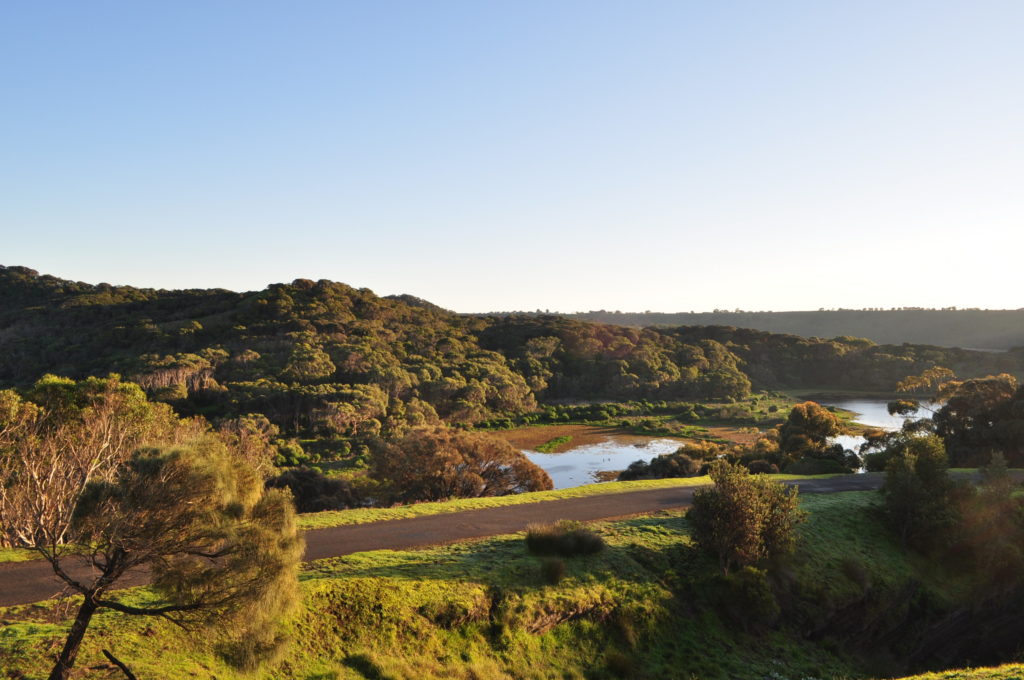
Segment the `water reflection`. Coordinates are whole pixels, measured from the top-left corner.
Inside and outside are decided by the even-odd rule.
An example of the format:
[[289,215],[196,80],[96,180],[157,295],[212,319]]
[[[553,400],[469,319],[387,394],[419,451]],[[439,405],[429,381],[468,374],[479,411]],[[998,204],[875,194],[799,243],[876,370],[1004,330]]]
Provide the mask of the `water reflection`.
[[[862,399],[845,400],[821,402],[825,405],[844,409],[859,414],[853,419],[856,423],[885,430],[899,430],[905,420],[919,418],[927,414],[890,415],[887,408],[888,400]],[[842,435],[835,437],[832,441],[840,444],[845,448],[859,453],[860,445],[865,442],[865,438],[858,435]]]
[[596,482],[595,475],[600,471],[625,469],[629,464],[637,460],[649,461],[659,455],[674,452],[683,444],[679,441],[665,438],[655,439],[627,436],[612,436],[605,442],[577,447],[561,453],[543,453],[524,449],[524,454],[533,462],[546,471],[552,479],[555,489],[568,488]]

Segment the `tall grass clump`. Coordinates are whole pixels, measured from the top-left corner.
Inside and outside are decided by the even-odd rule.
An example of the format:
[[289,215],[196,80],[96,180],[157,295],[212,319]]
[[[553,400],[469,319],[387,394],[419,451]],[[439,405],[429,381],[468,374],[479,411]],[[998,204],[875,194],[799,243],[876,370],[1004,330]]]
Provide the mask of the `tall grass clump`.
[[526,543],[529,551],[534,555],[546,556],[575,557],[600,553],[606,546],[601,537],[578,521],[561,520],[551,524],[532,524],[527,527]]

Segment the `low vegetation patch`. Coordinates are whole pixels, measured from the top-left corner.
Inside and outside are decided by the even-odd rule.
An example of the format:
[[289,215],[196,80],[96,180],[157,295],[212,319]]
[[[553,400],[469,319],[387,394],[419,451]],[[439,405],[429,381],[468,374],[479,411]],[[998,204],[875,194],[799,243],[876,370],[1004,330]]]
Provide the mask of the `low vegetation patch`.
[[552,524],[532,525],[528,527],[525,540],[529,551],[533,554],[541,556],[559,556],[568,558],[595,554],[606,548],[602,538],[579,522],[566,520],[561,520]]
[[569,443],[572,439],[572,437],[567,435],[556,437],[536,447],[536,451],[544,453],[551,453],[560,447]]

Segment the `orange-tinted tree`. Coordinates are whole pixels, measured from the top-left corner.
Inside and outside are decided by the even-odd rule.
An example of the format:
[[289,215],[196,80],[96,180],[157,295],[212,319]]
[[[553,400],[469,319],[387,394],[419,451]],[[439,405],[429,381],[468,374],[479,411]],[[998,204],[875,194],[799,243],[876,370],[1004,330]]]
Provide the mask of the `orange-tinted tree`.
[[497,496],[523,492],[552,489],[550,476],[509,443],[490,434],[449,429],[416,429],[395,443],[379,445],[374,453],[371,473],[389,486],[394,501],[434,501],[457,497]]

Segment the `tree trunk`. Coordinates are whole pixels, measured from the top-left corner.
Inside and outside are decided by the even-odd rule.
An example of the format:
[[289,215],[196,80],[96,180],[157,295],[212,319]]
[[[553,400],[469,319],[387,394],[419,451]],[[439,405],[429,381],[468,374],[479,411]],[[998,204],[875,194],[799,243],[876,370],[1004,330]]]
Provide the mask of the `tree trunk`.
[[93,600],[95,593],[86,593],[85,598],[78,612],[74,622],[70,630],[63,649],[50,675],[48,680],[67,680],[77,656],[87,628],[93,615],[97,608],[97,603]]

